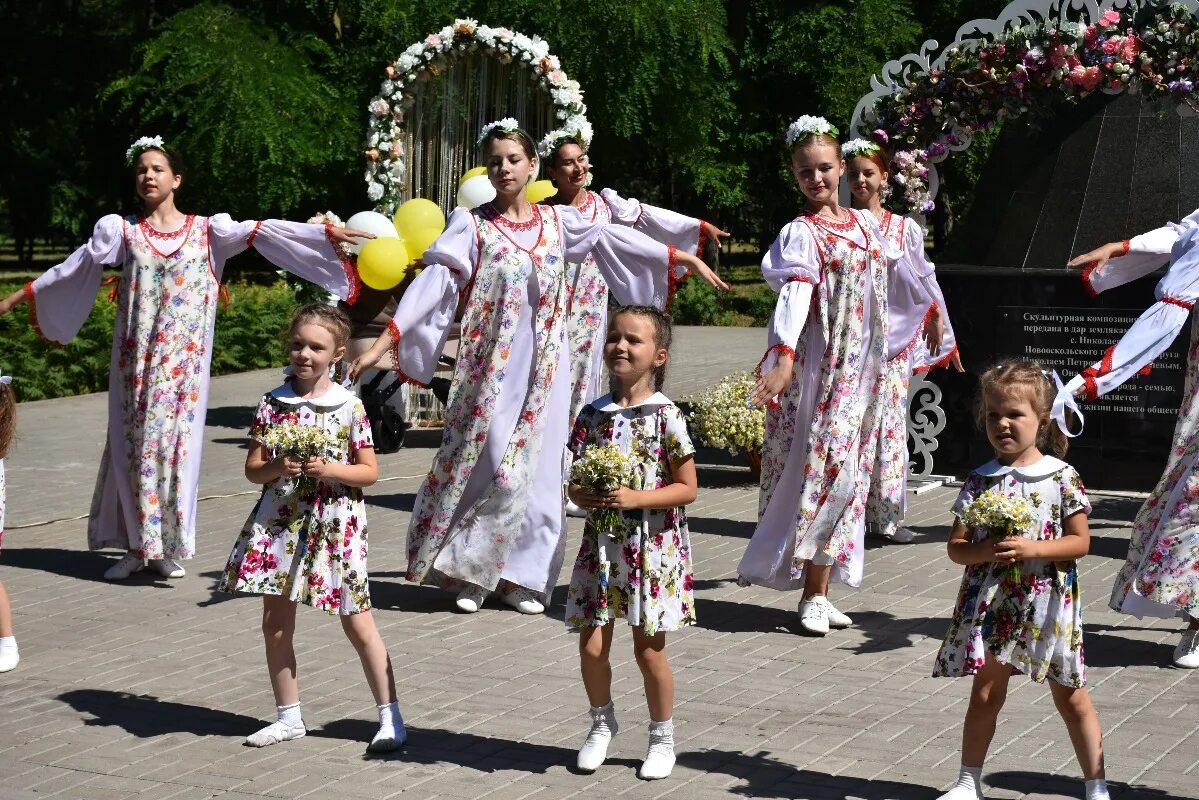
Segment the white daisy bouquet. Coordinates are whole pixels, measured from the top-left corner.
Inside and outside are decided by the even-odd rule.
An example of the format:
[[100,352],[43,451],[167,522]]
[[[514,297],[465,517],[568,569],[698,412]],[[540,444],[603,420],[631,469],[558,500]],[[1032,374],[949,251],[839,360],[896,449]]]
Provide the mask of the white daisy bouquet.
[[[335,447],[335,442],[323,429],[312,425],[304,425],[298,422],[286,422],[270,425],[257,437],[257,441],[272,451],[276,457],[287,456],[301,461],[310,458],[325,458],[330,450]],[[296,480],[296,490],[302,496],[309,497],[315,494],[316,485],[314,479],[308,476],[301,475]]]
[[[632,482],[634,462],[614,444],[588,446],[572,465],[570,475],[572,482],[592,491],[609,492]],[[588,517],[597,532],[620,531],[623,527],[623,518],[619,509],[592,509]]]
[[[960,522],[973,529],[985,529],[991,539],[1000,539],[1021,535],[1032,528],[1034,523],[1034,508],[1027,499],[1007,495],[996,491],[986,491],[965,507],[959,516]],[[1008,575],[1017,581],[1022,573],[1019,562],[1008,565]]]
[[756,379],[748,372],[738,372],[724,378],[714,386],[700,393],[692,398],[689,420],[697,436],[710,446],[726,450],[735,456],[742,451],[753,453],[760,452],[764,441],[766,414],[765,409],[749,407],[748,399]]

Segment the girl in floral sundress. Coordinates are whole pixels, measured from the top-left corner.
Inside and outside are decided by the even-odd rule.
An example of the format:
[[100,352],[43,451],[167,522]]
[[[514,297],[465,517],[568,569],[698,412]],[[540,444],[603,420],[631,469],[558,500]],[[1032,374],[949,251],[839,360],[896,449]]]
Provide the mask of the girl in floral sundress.
[[[1100,722],[1087,690],[1077,562],[1089,549],[1088,515],[1091,507],[1077,472],[1064,462],[1041,451],[1049,444],[1059,456],[1066,452],[1065,414],[1054,406],[1055,387],[1038,363],[1008,360],[982,374],[979,418],[997,458],[970,473],[953,508],[956,518],[948,542],[948,557],[966,568],[950,626],[935,662],[933,677],[975,676],[962,734],[962,758],[958,781],[940,800],[982,800],[981,770],[1005,699],[1010,675],[1022,672],[1039,683],[1048,680],[1055,705],[1065,724],[1086,782],[1086,800],[1107,800]],[[1004,536],[984,528],[972,529],[961,521],[971,503],[988,494],[1021,499],[1032,508],[1033,525],[1021,534]]]
[[117,307],[108,391],[108,432],[88,519],[89,549],[119,548],[126,553],[104,572],[107,580],[122,580],[147,567],[165,578],[180,578],[186,573],[179,561],[194,557],[197,499],[216,310],[226,260],[252,247],[271,262],[351,302],[357,297],[357,271],[338,246],[370,234],[332,226],[269,220],[234,222],[226,213],[207,217],[183,213],[176,207],[176,193],[185,180],[182,158],[159,137],[142,137],[126,153],[143,213],[127,217],[111,214],[99,219],[89,240],[62,262],[0,302],[0,315],[26,302],[34,328],[47,339],[61,345],[71,341],[85,322],[95,302],[106,265],[122,270],[114,291]]
[[[290,379],[262,397],[255,417],[245,471],[249,481],[264,484],[262,495],[234,546],[218,587],[223,591],[262,594],[267,665],[277,706],[277,720],[247,738],[246,745],[262,747],[304,736],[293,637],[298,602],[341,616],[343,630],[356,650],[378,708],[380,727],[367,749],[376,752],[398,749],[406,739],[389,656],[372,618],[367,569],[367,533],[362,488],[376,483],[378,472],[369,423],[360,399],[329,379],[330,368],[344,357],[351,324],[343,311],[315,302],[298,309],[290,325]],[[262,442],[273,426],[286,424],[319,427],[329,440],[324,456],[301,459],[273,450]]]
[[[13,439],[15,428],[15,398],[11,388],[11,377],[0,374],[0,547],[2,543],[4,531],[6,486],[3,459]],[[13,630],[10,598],[2,582],[0,582],[0,673],[13,670],[19,664],[19,653]]]
[[614,534],[598,533],[588,520],[570,582],[566,616],[567,625],[580,631],[579,649],[583,681],[591,708],[592,725],[576,762],[580,770],[593,771],[605,761],[609,741],[618,729],[612,700],[609,656],[616,617],[625,617],[632,628],[634,652],[643,677],[651,719],[647,754],[638,774],[644,779],[660,779],[670,775],[675,761],[672,716],[674,682],[665,651],[666,633],[695,623],[693,584],[689,535],[683,507],[697,497],[697,481],[693,448],[681,411],[661,393],[671,340],[670,319],[655,307],[625,307],[611,316],[604,351],[613,390],[581,410],[570,440],[571,452],[579,458],[588,446],[614,444],[634,461],[632,485],[600,493],[572,483],[569,496],[581,507],[589,509],[621,509],[625,529]]

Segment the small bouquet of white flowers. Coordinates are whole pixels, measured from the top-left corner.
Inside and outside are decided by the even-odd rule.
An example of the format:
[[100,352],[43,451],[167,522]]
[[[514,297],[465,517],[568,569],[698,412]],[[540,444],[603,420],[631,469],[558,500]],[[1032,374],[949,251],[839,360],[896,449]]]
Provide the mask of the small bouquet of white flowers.
[[764,408],[751,408],[747,400],[755,383],[754,376],[746,372],[738,372],[724,378],[714,386],[696,395],[692,400],[689,419],[698,437],[710,446],[726,450],[735,456],[743,451],[753,455],[760,452],[764,441],[766,413]]
[[[272,451],[275,457],[286,456],[302,461],[308,458],[325,458],[335,445],[331,437],[321,428],[311,425],[304,425],[297,422],[285,422],[271,425],[257,437],[257,441]],[[303,498],[315,495],[316,485],[313,478],[302,475],[296,478],[296,490]]]
[[[614,444],[588,446],[572,465],[570,475],[572,482],[592,491],[608,492],[629,484],[633,477],[633,461]],[[593,527],[598,533],[620,531],[623,527],[623,519],[620,509],[592,509],[589,516]]]
[[[1033,506],[1026,499],[1003,494],[997,491],[987,491],[978,496],[974,501],[964,508],[958,519],[969,528],[986,530],[990,538],[1001,539],[1021,535],[1032,528],[1034,520]],[[1019,580],[1022,571],[1019,562],[1008,565],[1007,574],[1014,580]]]

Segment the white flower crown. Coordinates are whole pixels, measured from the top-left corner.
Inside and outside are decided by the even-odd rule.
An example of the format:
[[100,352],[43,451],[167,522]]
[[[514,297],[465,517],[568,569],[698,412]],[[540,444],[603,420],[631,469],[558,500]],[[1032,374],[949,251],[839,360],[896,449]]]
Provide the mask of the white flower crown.
[[556,150],[569,140],[577,141],[584,150],[589,149],[590,139],[590,131],[585,132],[579,129],[560,128],[549,132],[541,141],[537,147],[540,157],[548,160]]
[[492,131],[497,129],[505,133],[511,133],[520,130],[520,124],[516,119],[509,117],[485,124],[482,128],[476,143],[477,146],[482,144],[487,137]]
[[828,135],[836,138],[839,134],[839,130],[823,117],[803,115],[790,124],[786,133],[786,144],[791,147],[797,141],[808,136],[819,135]]
[[126,156],[127,166],[132,166],[136,158],[138,158],[142,152],[152,149],[165,150],[164,139],[160,136],[154,136],[152,137],[142,137],[138,139],[127,149]]
[[841,156],[846,159],[869,154],[880,152],[881,149],[879,145],[868,140],[857,138],[848,141],[841,146]]

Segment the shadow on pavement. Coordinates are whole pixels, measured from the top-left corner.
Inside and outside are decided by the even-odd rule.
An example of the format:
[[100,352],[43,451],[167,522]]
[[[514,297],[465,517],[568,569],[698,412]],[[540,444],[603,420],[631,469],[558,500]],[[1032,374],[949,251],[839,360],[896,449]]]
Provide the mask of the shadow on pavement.
[[[1083,779],[1037,773],[1012,771],[992,773],[984,772],[984,781],[990,788],[1036,796],[1045,794],[1072,797],[1083,796]],[[1115,800],[1182,800],[1183,796],[1144,786],[1114,782],[1109,779],[1108,786],[1111,797]],[[1196,794],[1190,794],[1190,798],[1197,798]]]
[[134,574],[125,581],[108,581],[103,578],[104,571],[118,561],[118,555],[114,553],[100,553],[84,550],[71,550],[52,548],[28,548],[10,547],[3,550],[3,562],[5,566],[46,572],[76,579],[120,586],[148,586],[170,587],[171,583],[154,572],[147,569]]
[[377,493],[366,496],[366,506],[376,506],[393,510],[403,511],[412,513],[416,497],[416,493]]
[[1175,640],[1167,643],[1152,642],[1113,634],[1136,629],[1105,625],[1084,624],[1085,663],[1090,667],[1121,667],[1140,666],[1159,667],[1173,669],[1172,662]]
[[910,618],[898,617],[887,612],[855,610],[849,613],[853,621],[853,630],[862,632],[867,639],[853,646],[852,651],[859,654],[876,653],[908,648],[919,638],[942,640],[950,624],[950,616],[938,617],[914,617]]
[[113,726],[121,728],[131,735],[141,738],[148,738],[174,733],[192,733],[197,735],[246,736],[267,724],[261,719],[195,705],[165,701],[150,695],[137,695],[125,692],[93,689],[81,689],[60,694],[57,699],[69,705],[77,711],[92,715],[94,719],[86,720],[85,724],[91,726]]
[[753,521],[738,521],[721,518],[696,516],[688,515],[688,530],[693,533],[735,537],[750,540],[758,524]]
[[717,750],[703,750],[694,752],[680,752],[677,757],[677,763],[702,772],[722,774],[741,779],[744,783],[727,788],[728,793],[752,797],[761,796],[840,798],[860,798],[864,800],[930,800],[940,794],[935,788],[923,785],[832,775],[805,769],[797,770],[794,766],[770,756],[768,751],[753,753]]

